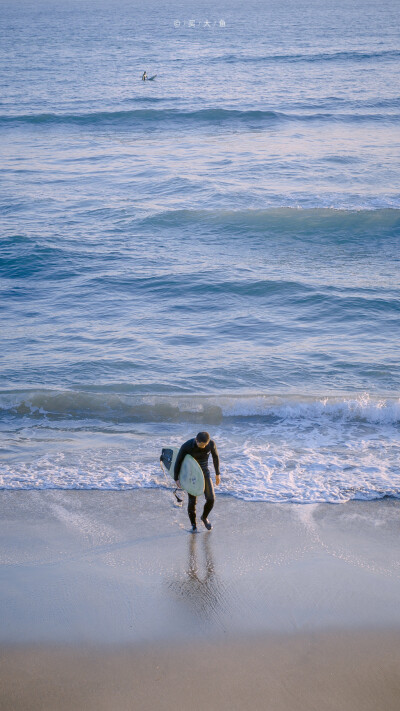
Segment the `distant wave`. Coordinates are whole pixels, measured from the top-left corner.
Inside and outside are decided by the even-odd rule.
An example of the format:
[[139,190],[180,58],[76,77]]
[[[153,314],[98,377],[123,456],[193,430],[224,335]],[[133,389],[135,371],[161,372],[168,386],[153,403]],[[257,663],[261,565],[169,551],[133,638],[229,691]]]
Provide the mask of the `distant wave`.
[[[343,244],[382,240],[398,240],[400,236],[400,209],[388,208],[384,209],[350,210],[327,208],[297,209],[288,207],[259,210],[191,210],[187,209],[159,212],[136,221],[135,228],[150,234],[165,229],[182,230],[193,229],[214,232],[228,241],[237,237],[249,239],[253,236],[297,239],[320,245],[323,240]],[[49,279],[67,278],[81,272],[82,264],[86,265],[85,256],[66,244],[60,246],[34,236],[12,234],[0,239],[0,275],[8,279],[25,279],[45,276]],[[290,288],[292,292],[304,286],[294,280],[290,283],[284,280],[275,282],[253,281],[248,285],[228,280],[222,284],[207,284],[207,293],[223,289],[227,292],[254,294],[266,294]],[[194,291],[200,286],[191,276],[186,285],[183,274],[180,279],[166,276],[162,279],[143,276],[133,273],[127,281],[148,289],[169,291],[175,287]],[[100,275],[99,282],[103,287],[111,283],[114,289],[125,288],[126,284],[122,277]]]
[[175,109],[139,109],[116,111],[107,111],[80,113],[41,113],[6,115],[0,115],[0,126],[27,125],[47,126],[53,124],[67,124],[99,127],[111,125],[117,127],[131,127],[147,125],[155,126],[168,122],[176,124],[211,124],[215,126],[222,124],[252,124],[261,125],[291,121],[300,122],[329,122],[358,123],[374,121],[381,122],[399,122],[400,114],[390,113],[359,113],[352,111],[348,113],[321,112],[311,113],[289,113],[267,110],[243,110],[216,108],[208,108],[191,111],[182,111]]
[[237,395],[138,395],[121,392],[99,392],[39,390],[24,391],[3,391],[0,395],[0,416],[40,419],[100,420],[107,422],[183,422],[205,424],[219,424],[226,420],[241,420],[249,418],[263,418],[266,422],[281,421],[320,421],[322,417],[327,422],[366,422],[375,424],[398,425],[400,421],[400,397],[378,397],[367,394],[336,397],[326,396],[267,395],[263,394]]
[[[320,246],[322,242],[340,244],[389,243],[394,250],[400,236],[400,209],[355,210],[278,208],[262,210],[174,210],[157,213],[138,220],[134,227],[144,233],[152,234],[165,230],[192,230],[215,233],[228,244],[233,240],[258,238],[276,240],[289,239]],[[292,299],[301,298],[303,305],[316,297],[315,290],[296,279],[262,280],[253,278],[240,280],[227,278],[219,282],[208,283],[189,275],[174,275],[145,276],[134,272],[126,276],[110,273],[104,274],[100,266],[100,275],[87,273],[87,253],[76,251],[74,244],[49,244],[48,240],[36,236],[20,235],[11,235],[0,239],[0,275],[8,280],[46,279],[52,281],[84,274],[84,283],[97,283],[102,290],[112,287],[111,292],[123,291],[128,287],[170,297],[174,294],[215,294],[216,298],[225,294],[262,297],[280,294]],[[378,299],[373,287],[368,294],[356,289],[355,295],[343,288],[341,295],[342,305],[346,302],[358,311],[370,308],[391,312],[396,307],[394,295],[382,290]],[[336,309],[336,294],[323,288],[325,305]]]
[[391,50],[371,51],[356,50],[350,51],[324,52],[310,53],[282,54],[253,55],[243,55],[233,54],[221,55],[217,57],[207,58],[207,63],[271,63],[275,62],[284,63],[291,63],[308,62],[313,63],[343,61],[351,61],[360,62],[368,60],[398,60],[400,56],[400,50],[396,49]]
[[77,114],[63,114],[47,113],[0,116],[0,124],[57,124],[72,123],[85,125],[135,123],[157,123],[165,121],[190,122],[213,122],[234,120],[239,121],[246,121],[254,119],[265,121],[290,119],[296,117],[273,111],[265,111],[253,110],[245,111],[216,108],[209,108],[195,111],[181,111],[174,109],[137,109],[117,111],[106,111]]
[[147,228],[168,227],[178,227],[202,224],[216,227],[220,230],[233,233],[253,232],[288,234],[295,234],[303,238],[308,236],[318,238],[327,235],[348,241],[380,236],[400,236],[400,209],[389,208],[379,209],[347,210],[331,208],[320,208],[302,209],[284,207],[280,208],[238,210],[171,210],[155,214],[141,220],[140,225]]

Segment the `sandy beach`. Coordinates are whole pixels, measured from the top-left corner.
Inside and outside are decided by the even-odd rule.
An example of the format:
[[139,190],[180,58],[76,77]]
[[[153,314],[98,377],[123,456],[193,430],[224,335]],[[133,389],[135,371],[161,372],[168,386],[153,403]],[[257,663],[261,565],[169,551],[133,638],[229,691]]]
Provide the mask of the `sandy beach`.
[[395,500],[304,506],[248,503],[224,496],[217,497],[212,531],[189,535],[186,510],[175,506],[170,491],[141,491],[119,492],[80,491],[1,491],[1,709],[170,709],[174,708],[251,709],[397,709],[400,696],[400,541],[399,502]]

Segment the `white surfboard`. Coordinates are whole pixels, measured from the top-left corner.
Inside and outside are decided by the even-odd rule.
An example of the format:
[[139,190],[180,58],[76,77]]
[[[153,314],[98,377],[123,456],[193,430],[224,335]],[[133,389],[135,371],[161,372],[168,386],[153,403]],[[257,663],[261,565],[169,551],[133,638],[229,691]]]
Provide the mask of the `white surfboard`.
[[[195,459],[189,455],[186,455],[181,466],[179,480],[181,487],[191,495],[198,496],[204,493],[205,484],[202,469]],[[168,448],[163,448],[161,453],[160,460],[172,478],[174,479],[174,469],[175,463],[179,450],[177,447],[172,447]]]

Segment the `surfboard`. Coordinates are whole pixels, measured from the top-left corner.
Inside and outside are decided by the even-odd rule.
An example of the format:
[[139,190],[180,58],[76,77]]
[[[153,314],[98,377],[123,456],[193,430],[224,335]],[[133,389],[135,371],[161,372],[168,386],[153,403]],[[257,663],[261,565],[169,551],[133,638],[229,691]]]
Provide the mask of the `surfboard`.
[[148,81],[151,81],[155,79],[157,75],[153,75],[153,76],[148,78]]
[[[193,457],[186,455],[181,466],[179,479],[181,487],[189,493],[195,496],[201,495],[204,491],[205,486],[204,477],[201,467]],[[160,460],[172,478],[174,479],[174,469],[175,463],[179,450],[176,446],[169,448],[163,448],[161,453]]]

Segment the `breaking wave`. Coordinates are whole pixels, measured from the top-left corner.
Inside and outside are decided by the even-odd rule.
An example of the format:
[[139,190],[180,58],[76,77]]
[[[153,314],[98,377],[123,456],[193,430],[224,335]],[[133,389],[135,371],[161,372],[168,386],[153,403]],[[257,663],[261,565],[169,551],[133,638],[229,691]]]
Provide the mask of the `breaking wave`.
[[327,422],[364,422],[396,425],[400,423],[400,398],[378,397],[365,394],[340,397],[323,395],[311,397],[296,395],[255,394],[245,395],[154,395],[121,393],[73,391],[33,390],[0,393],[0,417],[45,418],[49,419],[100,420],[107,422],[165,422],[211,424],[219,424],[227,420],[239,420],[254,418],[269,421],[315,421],[323,418]]

